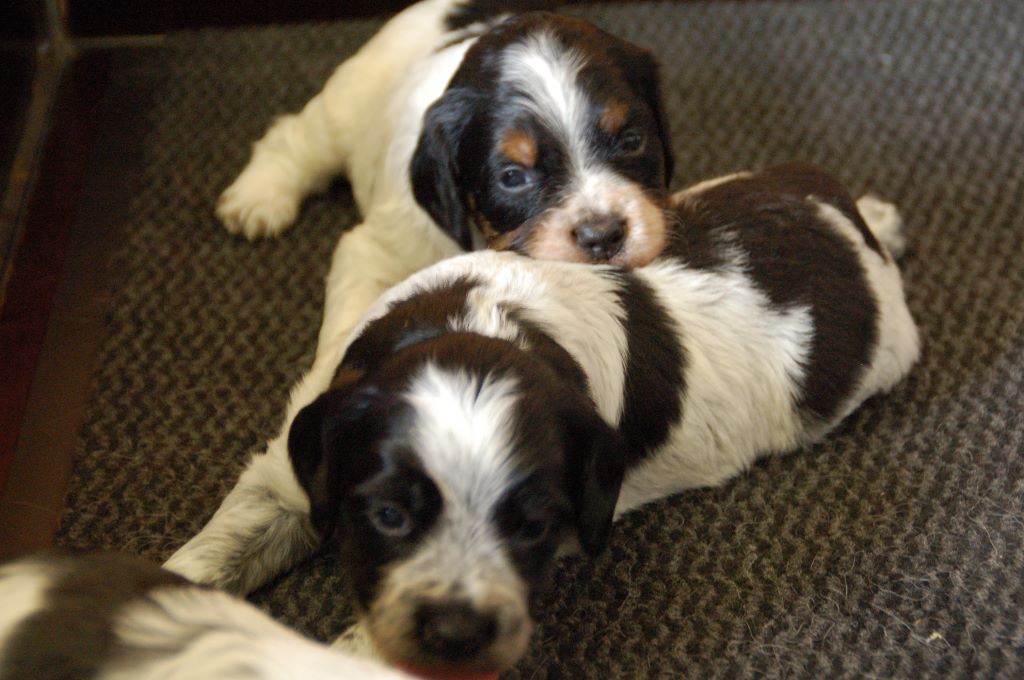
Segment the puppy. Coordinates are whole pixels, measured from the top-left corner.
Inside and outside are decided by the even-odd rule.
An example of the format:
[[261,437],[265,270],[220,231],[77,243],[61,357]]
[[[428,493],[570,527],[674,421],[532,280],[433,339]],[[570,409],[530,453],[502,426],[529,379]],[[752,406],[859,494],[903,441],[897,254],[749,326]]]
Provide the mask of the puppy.
[[131,680],[186,678],[193,680],[293,680],[297,678],[321,680],[413,680],[410,676],[371,660],[342,653],[305,639],[243,601],[211,589],[194,585],[138,558],[112,554],[71,555],[43,553],[0,566],[0,680],[82,679]]
[[792,450],[818,440],[871,395],[891,389],[919,357],[918,337],[893,257],[902,249],[899,215],[891,205],[866,197],[855,203],[833,178],[811,166],[789,165],[712,180],[680,192],[673,199],[673,226],[663,257],[638,270],[533,260],[508,253],[483,252],[442,261],[391,289],[369,310],[346,350],[319,358],[291,396],[284,432],[251,464],[210,523],[169,561],[167,567],[205,582],[247,591],[321,544],[341,550],[364,614],[361,629],[384,658],[416,670],[499,671],[513,665],[528,646],[535,603],[559,552],[579,545],[592,554],[602,550],[615,517],[650,501],[691,488],[720,484],[767,454]]
[[298,114],[281,117],[254,147],[250,162],[218,202],[217,214],[230,231],[252,237],[278,234],[295,220],[301,201],[337,175],[347,175],[364,221],[342,237],[332,257],[318,351],[332,355],[367,308],[385,289],[424,267],[466,249],[488,246],[540,258],[639,266],[652,260],[664,245],[664,202],[672,168],[671,145],[661,106],[656,64],[647,52],[603,32],[583,20],[546,13],[512,14],[514,10],[548,3],[481,0],[425,0],[396,15],[360,51],[338,67],[325,86]]

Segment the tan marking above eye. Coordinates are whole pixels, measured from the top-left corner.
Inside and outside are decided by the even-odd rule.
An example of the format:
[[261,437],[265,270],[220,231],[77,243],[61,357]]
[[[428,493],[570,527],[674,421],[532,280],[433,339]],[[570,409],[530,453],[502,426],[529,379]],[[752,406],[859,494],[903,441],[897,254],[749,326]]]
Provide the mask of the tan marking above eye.
[[524,167],[533,167],[537,159],[537,142],[528,132],[518,129],[514,129],[505,134],[500,146],[501,153],[512,162]]
[[599,127],[607,134],[613,136],[617,135],[622,129],[626,121],[628,113],[628,106],[624,103],[618,100],[612,99],[606,104],[599,120]]

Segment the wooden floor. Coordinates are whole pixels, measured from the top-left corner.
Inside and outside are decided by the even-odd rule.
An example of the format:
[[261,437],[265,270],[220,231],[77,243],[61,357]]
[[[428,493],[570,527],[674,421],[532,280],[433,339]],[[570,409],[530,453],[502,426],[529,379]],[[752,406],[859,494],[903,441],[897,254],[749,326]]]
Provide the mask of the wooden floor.
[[102,337],[103,318],[112,281],[108,263],[116,241],[108,231],[118,221],[109,219],[108,209],[117,203],[116,163],[103,158],[102,147],[96,144],[97,109],[104,90],[109,60],[104,53],[86,54],[68,67],[59,85],[51,129],[43,149],[35,187],[27,207],[21,237],[17,242],[0,315],[0,470],[0,559],[50,545],[59,520],[75,437],[80,426],[89,388],[93,356]]

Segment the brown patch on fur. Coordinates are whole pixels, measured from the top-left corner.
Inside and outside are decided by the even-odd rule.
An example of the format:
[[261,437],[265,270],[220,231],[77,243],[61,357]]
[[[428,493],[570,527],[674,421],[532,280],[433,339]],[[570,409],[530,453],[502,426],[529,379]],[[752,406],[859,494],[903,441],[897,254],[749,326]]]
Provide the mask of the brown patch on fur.
[[536,163],[538,151],[536,141],[533,136],[523,130],[513,129],[504,136],[499,147],[502,154],[511,161],[524,167],[533,167]]
[[615,99],[611,99],[605,106],[599,120],[599,125],[600,129],[609,135],[614,136],[618,135],[626,121],[628,112],[628,106],[624,103]]

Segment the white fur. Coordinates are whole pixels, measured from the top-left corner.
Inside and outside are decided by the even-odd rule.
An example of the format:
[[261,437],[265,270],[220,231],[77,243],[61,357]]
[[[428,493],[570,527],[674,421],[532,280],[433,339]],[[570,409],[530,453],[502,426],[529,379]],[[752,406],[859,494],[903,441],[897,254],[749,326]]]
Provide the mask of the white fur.
[[[589,376],[596,405],[602,416],[610,422],[618,422],[623,405],[624,363],[627,350],[625,331],[621,325],[626,315],[614,295],[615,283],[587,266],[519,267],[502,265],[506,263],[519,264],[523,258],[517,255],[488,253],[480,257],[461,257],[435,266],[393,288],[372,307],[354,334],[358,334],[366,324],[382,316],[393,302],[462,274],[478,277],[488,283],[472,290],[467,301],[468,312],[465,317],[450,325],[451,329],[473,332],[512,341],[519,337],[521,329],[502,312],[502,302],[527,310],[530,319],[537,322],[574,356]],[[588,310],[586,315],[580,315],[581,308]]]
[[446,509],[460,508],[475,520],[485,520],[516,476],[509,416],[514,412],[517,390],[514,382],[450,372],[429,364],[415,380],[403,398],[412,406],[415,420],[412,426],[411,439],[416,442],[426,471],[438,484]]

